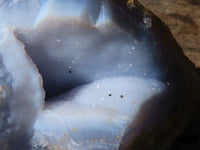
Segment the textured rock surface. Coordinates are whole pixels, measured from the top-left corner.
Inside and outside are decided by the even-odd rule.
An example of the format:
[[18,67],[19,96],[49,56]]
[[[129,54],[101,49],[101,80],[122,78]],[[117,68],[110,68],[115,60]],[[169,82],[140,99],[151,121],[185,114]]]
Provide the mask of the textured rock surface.
[[[163,21],[167,24],[172,32],[172,33],[179,44],[182,47],[185,54],[199,69],[200,65],[200,1],[198,0],[138,0],[153,12]],[[198,149],[200,146],[200,128],[199,130],[200,122],[200,111],[196,111],[198,112],[195,112],[190,122],[184,131],[174,143],[169,150],[177,150]]]
[[183,49],[186,56],[198,67],[200,67],[200,1],[198,0],[138,0],[148,8],[154,13],[163,21],[167,24],[172,32],[172,33],[179,44]]

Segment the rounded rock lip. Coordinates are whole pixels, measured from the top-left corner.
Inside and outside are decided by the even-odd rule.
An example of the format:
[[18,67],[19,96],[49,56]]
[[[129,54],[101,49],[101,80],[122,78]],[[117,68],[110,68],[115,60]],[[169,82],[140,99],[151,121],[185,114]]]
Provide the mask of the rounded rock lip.
[[[160,65],[164,66],[165,75],[162,79],[162,81],[171,83],[171,90],[163,97],[159,97],[156,99],[162,99],[163,104],[159,104],[159,108],[167,104],[174,107],[171,114],[165,114],[164,111],[160,111],[160,116],[155,113],[152,115],[142,116],[138,115],[138,119],[140,120],[141,129],[139,126],[133,124],[128,127],[126,133],[123,138],[119,149],[122,150],[126,149],[128,150],[133,148],[137,150],[148,149],[158,149],[158,150],[167,148],[181,132],[189,120],[191,115],[194,111],[199,105],[200,93],[199,95],[200,86],[200,82],[195,66],[183,53],[182,48],[178,44],[172,34],[170,30],[166,24],[160,20],[157,16],[148,9],[143,6],[138,0],[128,1],[134,3],[134,8],[127,7],[127,0],[112,0],[112,2],[121,7],[129,14],[136,18],[133,22],[136,20],[137,24],[132,28],[137,28],[139,33],[143,32],[148,31],[148,29],[142,30],[144,29],[137,26],[139,24],[143,24],[143,16],[148,15],[152,20],[152,25],[150,29],[149,29],[150,34],[148,35],[150,43],[153,43],[155,39],[161,42],[162,48],[162,53],[167,59],[163,61],[164,63]],[[145,118],[151,118],[157,116],[161,119],[162,117],[162,122],[156,127],[152,120],[151,126],[144,125],[146,124]],[[143,110],[149,105],[144,105]],[[140,35],[136,33],[137,37],[140,38]],[[169,135],[169,132],[173,132],[173,134]],[[168,65],[166,63],[167,61]],[[153,100],[152,103],[153,106]]]

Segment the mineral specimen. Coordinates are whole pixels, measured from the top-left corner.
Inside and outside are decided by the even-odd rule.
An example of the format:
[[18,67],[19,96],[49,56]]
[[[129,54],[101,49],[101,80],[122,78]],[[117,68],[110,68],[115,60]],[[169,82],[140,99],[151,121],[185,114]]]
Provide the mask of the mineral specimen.
[[9,0],[0,2],[0,125],[0,150],[41,149],[103,150],[128,149],[143,150],[164,150],[181,131],[198,102],[199,94],[194,89],[199,90],[199,80],[194,71],[194,67],[183,54],[176,42],[161,21],[136,1],[94,0]]

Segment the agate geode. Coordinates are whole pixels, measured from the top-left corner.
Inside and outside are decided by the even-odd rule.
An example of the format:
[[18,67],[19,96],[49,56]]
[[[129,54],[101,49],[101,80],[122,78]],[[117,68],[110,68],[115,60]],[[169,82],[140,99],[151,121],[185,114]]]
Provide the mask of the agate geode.
[[194,67],[183,54],[180,48],[165,25],[155,16],[136,1],[116,0],[18,0],[0,1],[0,122],[0,150],[41,149],[104,150],[126,149],[143,150],[163,150],[167,148],[183,128],[198,102],[199,95],[197,91],[200,90],[198,78]]

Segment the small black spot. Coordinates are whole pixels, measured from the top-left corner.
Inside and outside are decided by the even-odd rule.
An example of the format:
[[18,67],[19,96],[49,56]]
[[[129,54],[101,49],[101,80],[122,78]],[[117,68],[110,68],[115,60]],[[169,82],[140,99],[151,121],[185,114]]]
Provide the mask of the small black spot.
[[112,96],[112,94],[109,94],[109,96]]
[[123,98],[125,96],[121,95],[120,94],[120,98]]
[[73,72],[70,70],[69,73],[70,74]]

